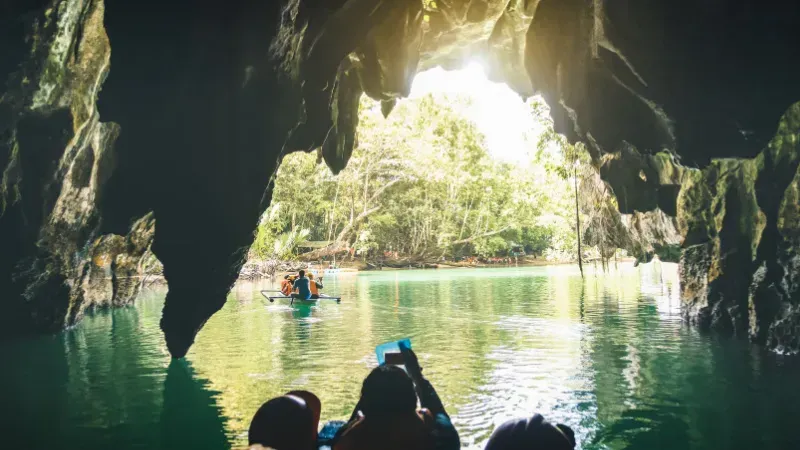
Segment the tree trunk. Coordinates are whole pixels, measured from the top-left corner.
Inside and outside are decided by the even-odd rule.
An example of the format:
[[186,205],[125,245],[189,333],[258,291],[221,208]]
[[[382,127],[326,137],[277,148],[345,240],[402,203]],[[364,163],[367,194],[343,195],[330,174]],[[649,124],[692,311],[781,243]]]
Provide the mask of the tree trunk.
[[582,262],[582,255],[581,240],[580,225],[579,202],[578,192],[577,169],[577,164],[574,164],[574,178],[575,196],[576,218],[577,251],[579,269],[581,274],[582,278],[584,277]]
[[[342,229],[338,234],[333,244],[330,244],[334,246],[343,241],[352,230],[369,216],[380,209],[381,205],[376,206],[368,209],[365,208],[362,212],[355,216],[355,204],[351,202],[350,220]],[[393,179],[385,184],[375,191],[371,197],[367,200],[367,204],[371,204],[373,202],[388,188],[399,181],[399,179]]]
[[469,243],[479,238],[488,237],[499,234],[509,229],[511,227],[507,226],[500,229],[489,232],[488,231],[480,234],[475,235],[465,239],[461,239],[453,242],[449,245],[456,245]]
[[328,234],[326,240],[330,241],[333,235],[335,219],[336,208],[339,195],[340,187],[341,185],[339,176],[336,180],[336,189],[332,208],[330,214],[330,221]]
[[368,208],[368,203],[369,203],[368,199],[369,183],[370,167],[368,164],[365,173],[364,183],[363,190],[363,211],[366,211]]
[[342,242],[346,238],[348,233],[354,229],[356,225],[360,224],[363,220],[371,214],[379,210],[381,206],[377,206],[368,210],[364,211],[357,216],[351,219],[350,223],[346,224],[337,237],[336,242]]
[[464,236],[463,235],[467,220],[473,204],[471,196],[470,195],[468,205],[464,215],[460,229],[459,236],[458,238],[460,239]]

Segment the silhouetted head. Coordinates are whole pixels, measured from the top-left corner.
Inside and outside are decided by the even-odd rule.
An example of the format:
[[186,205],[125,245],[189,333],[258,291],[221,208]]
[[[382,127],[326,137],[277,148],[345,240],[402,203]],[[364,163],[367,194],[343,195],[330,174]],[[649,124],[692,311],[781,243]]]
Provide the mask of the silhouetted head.
[[561,424],[553,425],[548,422],[539,414],[535,414],[531,419],[513,419],[503,424],[494,431],[484,450],[572,450],[575,446],[575,439],[573,430],[567,426]]
[[305,272],[304,270],[300,270],[298,274],[299,278],[303,278],[305,276]]
[[289,280],[291,276],[290,274],[286,274],[284,277],[285,280]]
[[382,365],[375,368],[364,380],[361,393],[361,409],[367,418],[394,417],[405,414],[414,414],[416,410],[417,400],[413,382],[406,372],[397,366],[389,365]]
[[313,420],[312,423],[311,432],[316,440],[318,427],[321,415],[321,401],[316,395],[308,391],[300,390],[292,391],[286,394],[288,396],[293,396],[302,399],[306,404],[307,408],[311,411]]
[[313,450],[316,442],[316,432],[315,413],[302,397],[295,395],[287,395],[274,398],[263,404],[256,413],[251,422],[248,433],[249,445],[259,444],[277,450]]

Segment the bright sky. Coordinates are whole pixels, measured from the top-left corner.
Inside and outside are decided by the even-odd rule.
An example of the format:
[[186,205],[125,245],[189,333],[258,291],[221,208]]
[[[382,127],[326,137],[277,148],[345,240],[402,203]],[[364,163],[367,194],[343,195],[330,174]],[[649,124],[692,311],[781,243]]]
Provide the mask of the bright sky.
[[446,71],[440,68],[436,68],[417,74],[413,83],[410,98],[419,98],[431,93],[463,94],[471,97],[472,105],[466,112],[467,116],[474,121],[479,130],[486,136],[488,149],[495,158],[510,162],[526,160],[530,158],[543,125],[536,122],[530,108],[521,97],[504,84],[491,82],[487,78],[482,67],[476,63],[470,63],[465,69],[454,71]]

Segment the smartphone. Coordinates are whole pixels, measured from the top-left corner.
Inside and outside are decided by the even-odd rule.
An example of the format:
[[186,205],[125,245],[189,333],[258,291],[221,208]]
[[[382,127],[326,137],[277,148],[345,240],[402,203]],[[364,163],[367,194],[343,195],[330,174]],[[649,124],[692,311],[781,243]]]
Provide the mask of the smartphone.
[[404,358],[402,353],[398,352],[388,352],[384,354],[385,364],[392,365],[404,365]]
[[377,346],[375,350],[379,366],[380,365],[384,364],[403,365],[404,363],[402,353],[401,353],[399,344],[402,342],[404,346],[410,349],[411,347],[411,343],[409,338],[405,338],[397,341],[388,342]]

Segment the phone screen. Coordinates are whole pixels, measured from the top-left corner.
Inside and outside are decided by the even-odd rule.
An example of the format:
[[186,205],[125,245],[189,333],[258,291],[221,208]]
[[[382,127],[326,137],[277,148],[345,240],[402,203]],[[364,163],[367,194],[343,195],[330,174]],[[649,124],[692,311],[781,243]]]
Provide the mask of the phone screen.
[[388,352],[384,354],[386,364],[397,365],[404,365],[404,359],[402,353],[396,352]]

